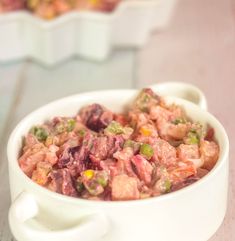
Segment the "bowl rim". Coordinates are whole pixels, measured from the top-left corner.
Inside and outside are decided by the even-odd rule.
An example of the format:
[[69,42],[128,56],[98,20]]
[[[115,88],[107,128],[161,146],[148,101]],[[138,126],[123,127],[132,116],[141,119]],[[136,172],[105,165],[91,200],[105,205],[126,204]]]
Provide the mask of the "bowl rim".
[[46,109],[63,102],[67,102],[90,95],[99,94],[110,93],[126,92],[131,94],[134,93],[138,93],[139,89],[106,89],[108,90],[103,90],[84,92],[78,94],[72,95],[66,97],[60,98],[40,107],[26,115],[15,127],[11,133],[8,140],[7,147],[7,154],[9,170],[14,167],[15,175],[19,175],[19,178],[23,180],[26,184],[35,189],[39,195],[43,194],[50,197],[50,198],[57,199],[64,202],[69,202],[72,204],[78,204],[78,203],[95,207],[107,207],[119,205],[125,206],[128,205],[142,205],[149,204],[153,202],[159,202],[174,198],[175,198],[193,190],[199,188],[204,184],[212,179],[219,171],[224,164],[228,162],[229,148],[229,141],[228,136],[223,126],[212,114],[207,111],[203,110],[195,104],[189,101],[185,100],[181,98],[169,96],[163,96],[166,100],[166,101],[171,103],[176,101],[176,105],[185,104],[198,109],[198,111],[202,112],[212,121],[217,125],[223,137],[224,144],[222,149],[220,145],[220,156],[216,164],[210,172],[207,175],[200,179],[196,182],[179,190],[175,191],[162,195],[154,197],[143,199],[123,201],[114,201],[92,200],[85,199],[73,197],[51,191],[46,188],[39,185],[34,182],[23,172],[18,164],[18,157],[12,153],[13,145],[16,144],[17,140],[22,137],[21,130],[21,126],[25,124],[31,118],[39,113],[46,110]]

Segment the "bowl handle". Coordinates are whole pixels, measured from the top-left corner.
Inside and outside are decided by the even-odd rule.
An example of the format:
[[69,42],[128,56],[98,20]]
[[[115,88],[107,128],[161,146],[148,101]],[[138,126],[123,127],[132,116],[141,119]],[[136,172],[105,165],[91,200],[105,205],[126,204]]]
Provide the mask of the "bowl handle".
[[163,95],[173,96],[185,99],[194,103],[204,110],[207,110],[207,103],[206,98],[202,91],[197,87],[193,85],[180,82],[165,82],[167,83],[163,83],[155,84],[148,87],[152,88],[156,93],[160,93],[158,94]]
[[[78,225],[64,229],[54,231],[47,229],[43,228],[35,228],[42,226],[37,220],[32,218],[37,216],[39,212],[38,204],[32,195],[26,192],[22,192],[12,204],[9,211],[9,223],[13,234],[18,241],[40,241],[44,240],[57,241],[63,241],[67,240],[72,241],[92,241],[97,240],[108,232],[108,220],[103,214],[99,213],[95,213],[85,217],[81,220],[78,220]],[[34,223],[28,222],[33,219]]]

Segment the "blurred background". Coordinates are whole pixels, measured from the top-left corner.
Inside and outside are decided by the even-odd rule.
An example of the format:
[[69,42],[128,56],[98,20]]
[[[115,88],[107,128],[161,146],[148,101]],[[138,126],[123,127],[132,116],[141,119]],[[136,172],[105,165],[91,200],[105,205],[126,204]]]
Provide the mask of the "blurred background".
[[[138,88],[156,83],[170,81],[180,81],[195,84],[204,92],[208,100],[209,110],[222,122],[229,134],[231,146],[231,152],[230,156],[232,162],[235,156],[234,148],[235,134],[234,118],[235,114],[235,84],[234,80],[235,72],[235,0],[178,0],[175,4],[168,21],[164,27],[149,29],[148,37],[141,46],[118,47],[108,53],[108,56],[101,60],[94,60],[86,56],[80,56],[69,58],[52,65],[45,64],[42,60],[18,59],[4,61],[3,55],[4,51],[0,49],[0,172],[0,241],[12,241],[7,222],[7,213],[10,202],[7,175],[7,167],[5,151],[8,135],[17,122],[34,109],[55,99],[72,94],[92,90],[118,88]],[[229,209],[223,224],[210,241],[235,241],[235,202],[235,182],[234,178],[235,164],[231,162],[230,177]],[[4,10],[3,5],[5,0],[0,0],[0,29],[4,22],[1,15]],[[94,37],[91,48],[99,48]],[[0,47],[4,38],[0,32]],[[8,23],[13,16],[6,15]],[[106,11],[106,7],[100,7],[102,11]],[[130,31],[127,37],[131,38],[132,33]],[[53,11],[53,16],[58,14]],[[111,11],[109,7],[107,11]]]

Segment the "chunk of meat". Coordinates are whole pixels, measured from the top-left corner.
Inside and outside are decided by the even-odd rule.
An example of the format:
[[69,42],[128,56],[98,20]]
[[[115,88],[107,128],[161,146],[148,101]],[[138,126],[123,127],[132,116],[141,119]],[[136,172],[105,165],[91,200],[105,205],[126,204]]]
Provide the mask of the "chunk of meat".
[[186,162],[179,162],[176,167],[168,171],[169,172],[169,176],[172,183],[173,184],[185,181],[188,177],[193,176],[195,176],[197,172],[195,167],[193,163],[190,161]]
[[134,153],[133,149],[129,147],[127,147],[122,150],[117,152],[114,154],[114,158],[116,158],[118,160],[117,165],[117,172],[120,173],[126,173],[130,176],[133,177],[137,177],[137,176],[132,167],[131,160],[132,156],[133,158]]
[[108,157],[112,157],[114,153],[122,149],[124,144],[124,140],[125,141],[122,135],[117,135],[115,136],[111,136],[107,137],[109,138],[109,148]]
[[74,152],[74,159],[77,160],[82,161],[86,160],[89,155],[91,150],[93,146],[93,143],[96,137],[91,133],[89,132],[87,132],[84,137],[81,145],[79,149],[79,150]]
[[108,137],[106,136],[100,136],[102,137],[95,138],[92,144],[93,144],[91,149],[91,153],[94,157],[98,159],[103,160],[107,158],[110,147],[111,146],[106,144],[108,144]]
[[123,145],[124,141],[123,137],[120,135],[116,135],[118,136],[103,136],[97,137],[93,143],[93,146],[89,155],[90,161],[91,159],[92,164],[91,168],[94,169],[102,169],[101,164],[101,160],[105,160],[111,158],[113,158],[113,154],[121,150]]
[[98,131],[108,126],[108,125],[113,119],[114,118],[113,113],[102,106],[98,104],[95,104],[82,108],[81,112],[80,110],[80,115],[83,122],[87,127],[94,131]]
[[119,151],[118,151],[115,153],[114,153],[113,157],[117,159],[118,160],[130,160],[134,154],[134,152],[132,148],[130,147],[125,147],[123,150]]
[[147,114],[139,111],[131,111],[128,113],[128,117],[130,124],[133,128],[138,130],[141,126],[148,124],[149,120],[149,118]]
[[124,141],[123,137],[120,135],[113,136],[109,135],[110,136],[100,136],[94,139],[92,147],[90,152],[92,156],[93,156],[97,159],[104,160],[108,158],[112,157],[113,154],[118,151],[123,147]]
[[201,167],[204,163],[202,159],[200,157],[199,149],[198,145],[194,144],[193,145],[181,144],[177,149],[179,159],[182,161],[191,161],[195,166],[197,168]]
[[41,144],[40,143],[37,139],[33,134],[29,133],[25,138],[24,146],[23,151],[25,152],[30,148],[37,144]]
[[119,170],[117,166],[117,161],[114,159],[106,159],[108,160],[104,160],[100,161],[100,165],[101,169],[106,171],[110,173],[110,177],[112,177],[116,176],[119,172]]
[[59,152],[59,147],[58,147],[55,145],[50,145],[48,149],[49,151],[45,153],[45,160],[49,162],[52,165],[56,164],[58,160],[57,153],[58,150]]
[[160,139],[158,139],[154,144],[153,146],[154,152],[153,160],[158,164],[163,165],[170,166],[168,165],[173,165],[177,162],[176,151],[174,147],[170,145],[167,141]]
[[49,185],[48,186],[49,189],[55,192],[70,196],[77,197],[78,195],[73,183],[70,173],[68,169],[64,168],[64,169],[53,170],[50,174],[51,179],[52,179]]
[[33,172],[36,168],[37,163],[45,160],[45,147],[41,144],[37,144],[27,150],[19,159],[19,163],[20,167],[27,176],[31,177]]
[[137,173],[138,177],[146,183],[144,184],[150,184],[152,179],[153,166],[143,157],[141,155],[137,155],[132,157],[131,161],[133,164]]
[[139,199],[140,195],[138,188],[138,183],[136,179],[137,178],[130,177],[125,174],[121,174],[114,177],[111,184],[112,190],[112,200],[119,200],[117,201],[124,200],[132,200]]
[[165,135],[167,139],[182,140],[187,134],[190,128],[190,125],[188,124],[180,124],[176,125],[171,123],[169,123],[167,128],[166,133],[161,133]]
[[200,149],[201,157],[204,163],[202,167],[203,168],[209,170],[211,170],[213,168],[217,161],[219,157],[219,147],[215,142],[211,141],[212,142],[203,140],[200,143]]
[[188,130],[190,129],[190,125],[189,123],[185,123],[173,124],[172,121],[177,119],[178,118],[183,118],[182,116],[182,112],[179,111],[178,108],[173,108],[172,106],[172,110],[167,109],[160,106],[152,106],[150,112],[150,117],[151,119],[156,121],[156,125],[159,133],[161,137],[167,140],[180,140],[184,138],[187,134]]
[[169,121],[174,118],[172,112],[167,109],[162,107],[158,105],[153,105],[152,107],[151,105],[150,112],[150,117],[151,119],[156,121],[161,120]]
[[[88,167],[89,162],[88,155],[84,149],[80,146],[76,146],[74,147],[67,147],[61,154],[58,161],[58,167],[61,168],[67,168],[72,176],[75,177],[77,176]],[[77,157],[81,157],[80,159]]]
[[169,141],[174,140],[181,140],[186,137],[188,132],[190,129],[190,125],[189,123],[181,124],[181,123],[176,125],[162,118],[159,118],[156,123],[159,134],[161,137],[162,138]]
[[177,152],[178,150],[178,156],[180,159],[181,160],[186,160],[186,161],[190,159],[198,159],[200,156],[199,149],[198,145],[194,144],[195,145],[190,145],[182,144],[178,147]]

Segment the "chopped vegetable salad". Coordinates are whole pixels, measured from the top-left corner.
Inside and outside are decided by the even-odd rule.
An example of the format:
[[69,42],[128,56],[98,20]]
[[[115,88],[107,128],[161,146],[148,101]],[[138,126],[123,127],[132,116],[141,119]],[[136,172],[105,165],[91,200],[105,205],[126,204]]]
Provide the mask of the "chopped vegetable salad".
[[116,113],[99,104],[93,104],[82,108],[76,116],[68,117],[56,117],[40,125],[33,126],[25,137],[21,154],[19,160],[19,164],[23,172],[36,183],[52,191],[74,197],[95,200],[132,200],[148,198],[163,195],[178,190],[195,182],[207,174],[217,162],[219,154],[219,147],[214,138],[214,130],[209,127],[203,127],[200,123],[191,121],[181,107],[176,105],[167,105],[163,98],[154,93],[151,89],[143,89],[139,94],[129,110],[125,113]]

